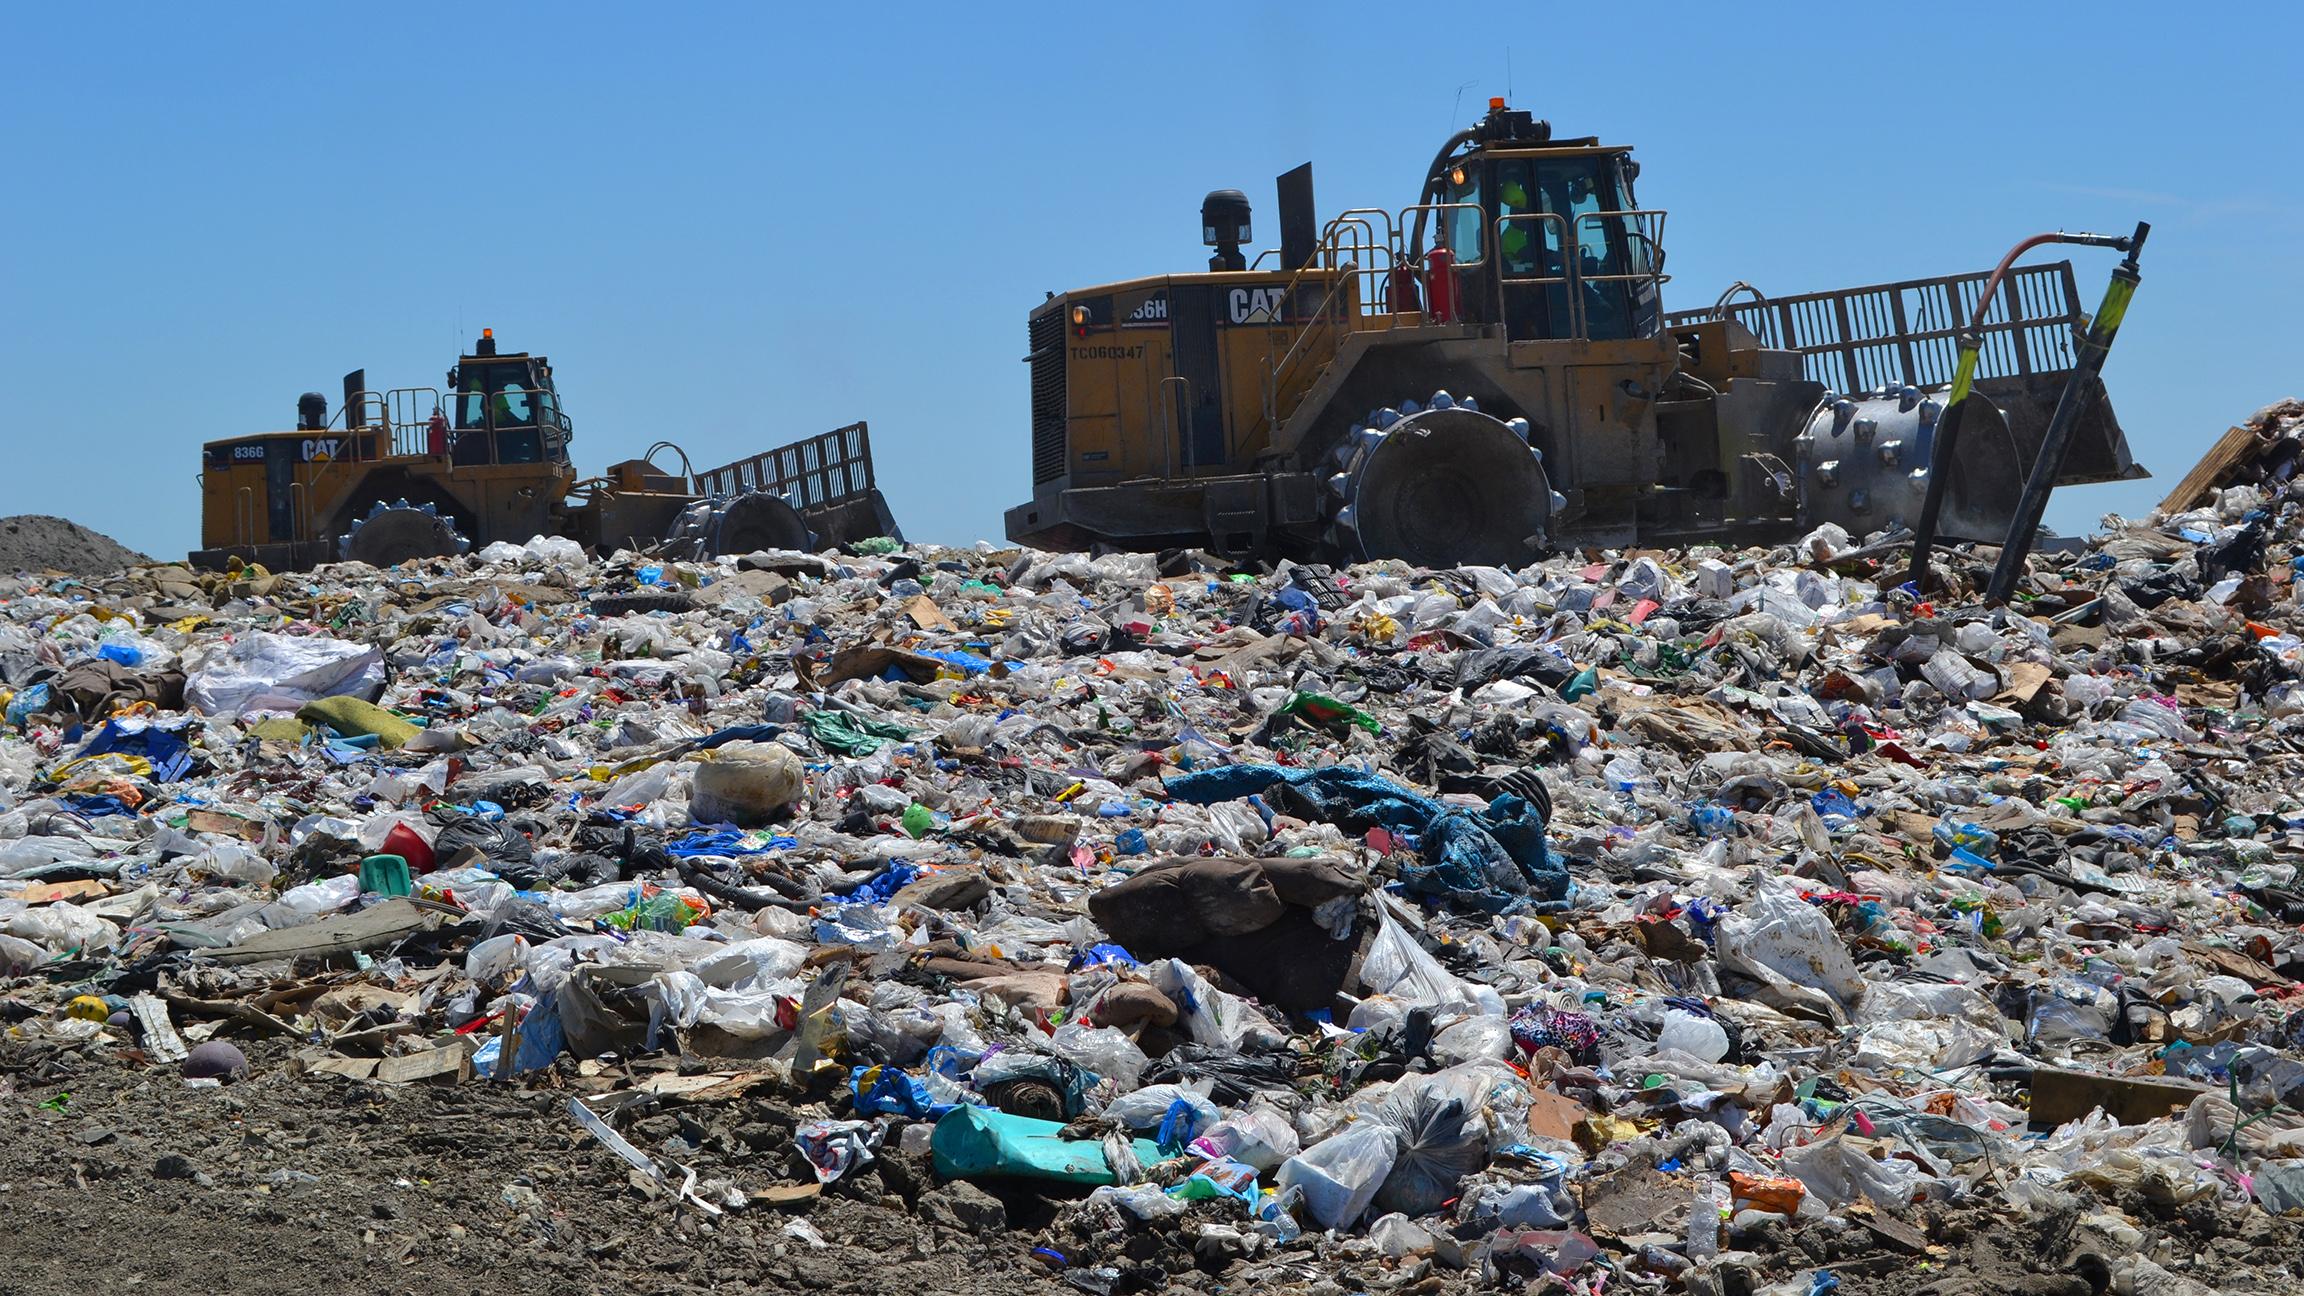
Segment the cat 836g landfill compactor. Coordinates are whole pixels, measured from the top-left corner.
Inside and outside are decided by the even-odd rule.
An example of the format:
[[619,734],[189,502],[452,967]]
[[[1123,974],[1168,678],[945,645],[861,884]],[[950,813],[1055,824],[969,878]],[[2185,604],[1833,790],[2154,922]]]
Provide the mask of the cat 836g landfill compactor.
[[[671,556],[700,558],[769,548],[814,549],[898,532],[874,478],[868,431],[861,422],[698,474],[677,445],[659,440],[643,457],[616,463],[601,477],[579,478],[567,452],[573,431],[545,356],[500,351],[491,330],[485,331],[448,374],[446,388],[369,389],[362,370],[344,376],[342,405],[331,414],[326,396],[312,391],[299,398],[297,429],[211,441],[202,448],[202,547],[189,556],[196,567],[222,568],[234,558],[280,570],[353,559],[381,566],[425,556],[453,554],[498,540],[518,544],[538,535],[567,537],[599,552],[660,547]],[[677,473],[657,466],[659,457],[678,459]]]
[[[1859,535],[1917,521],[1961,333],[1989,277],[1983,272],[1774,299],[1739,285],[1706,310],[1666,313],[1662,211],[1639,206],[1630,148],[1554,136],[1548,124],[1493,100],[1483,119],[1445,142],[1408,208],[1351,210],[1317,225],[1308,165],[1280,177],[1280,247],[1248,261],[1249,208],[1238,190],[1211,192],[1201,210],[1209,272],[1151,276],[1051,296],[1029,315],[1033,497],[1005,515],[1011,540],[1059,549],[1206,547],[1225,554],[1517,565],[1549,548],[1768,543],[1832,521]],[[2069,262],[2017,267],[1984,316],[1979,374],[1946,477],[1939,535],[1997,542],[2003,535],[2075,357],[2075,331],[2085,325]],[[2087,402],[2058,485],[2142,476],[2098,379],[2083,374]]]

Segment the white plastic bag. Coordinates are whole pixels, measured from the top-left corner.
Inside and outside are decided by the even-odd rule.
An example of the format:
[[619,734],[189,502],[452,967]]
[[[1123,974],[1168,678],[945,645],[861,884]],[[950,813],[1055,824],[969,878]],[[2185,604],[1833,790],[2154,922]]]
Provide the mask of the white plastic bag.
[[755,828],[770,821],[799,797],[804,777],[801,761],[791,749],[775,742],[734,741],[724,745],[696,764],[691,783],[691,818],[698,823],[726,823]]
[[1047,1043],[1050,1051],[1100,1076],[1113,1080],[1122,1093],[1136,1089],[1148,1061],[1146,1055],[1126,1034],[1115,1028],[1093,1028],[1074,1022],[1058,1028]]
[[1145,967],[1146,980],[1179,1006],[1178,1026],[1188,1038],[1197,1043],[1223,1046],[1232,1049],[1276,1047],[1285,1037],[1248,1002],[1214,987],[1187,963],[1171,957]]
[[1213,1082],[1203,1081],[1195,1085],[1164,1084],[1149,1086],[1122,1095],[1107,1105],[1103,1114],[1131,1130],[1156,1130],[1164,1123],[1176,1103],[1183,1102],[1192,1110],[1192,1119],[1188,1122],[1185,1136],[1188,1140],[1218,1122],[1220,1111],[1206,1094]]
[[1855,1005],[1866,987],[1848,950],[1829,920],[1788,886],[1763,884],[1756,898],[1735,908],[1719,925],[1719,943],[1722,954],[1731,960],[1750,960],[1796,983],[1825,991],[1844,1008]]
[[1729,1040],[1725,1031],[1715,1020],[1673,1007],[1667,1011],[1657,1042],[1658,1050],[1676,1050],[1708,1063],[1719,1063],[1729,1052]]
[[1399,1135],[1390,1125],[1375,1121],[1362,1121],[1286,1160],[1277,1171],[1276,1182],[1281,1191],[1300,1189],[1306,1211],[1325,1229],[1344,1229],[1364,1214],[1398,1157]]
[[1509,1022],[1500,1016],[1473,1016],[1458,1021],[1438,1031],[1433,1038],[1433,1050],[1436,1058],[1450,1065],[1479,1060],[1501,1060],[1509,1056],[1513,1048]]
[[1395,917],[1387,900],[1378,905],[1379,930],[1362,961],[1361,980],[1372,993],[1392,996],[1415,1006],[1452,1007],[1476,1014],[1503,1016],[1503,1002],[1493,989],[1472,986],[1447,971],[1419,945]]
[[116,944],[119,932],[113,924],[73,903],[61,901],[39,906],[28,906],[16,901],[0,901],[0,934],[17,937],[43,947],[55,954],[66,954],[78,949],[85,954],[96,954],[108,951]]
[[1884,1205],[1897,1206],[1909,1203],[1918,1191],[1935,1182],[1911,1161],[1895,1158],[1879,1160],[1848,1147],[1838,1135],[1811,1143],[1785,1149],[1777,1162],[1783,1174],[1800,1180],[1807,1188],[1810,1198],[1830,1207],[1841,1207],[1865,1197]]
[[318,698],[349,695],[373,702],[386,683],[382,648],[320,636],[289,636],[257,631],[201,653],[190,665],[185,692],[187,703],[205,715],[234,717],[250,711],[293,711]]
[[0,974],[19,975],[28,973],[53,957],[47,949],[31,941],[15,935],[0,934]]
[[290,889],[279,896],[279,904],[309,917],[334,912],[349,906],[359,895],[359,878],[348,874],[313,881]]
[[1259,1107],[1225,1117],[1194,1140],[1193,1150],[1212,1159],[1232,1159],[1251,1166],[1261,1172],[1271,1172],[1299,1151],[1300,1142],[1297,1133],[1285,1116],[1270,1107]]
[[796,942],[772,937],[762,937],[731,944],[691,968],[705,984],[719,989],[748,990],[792,977],[805,962],[809,950]]

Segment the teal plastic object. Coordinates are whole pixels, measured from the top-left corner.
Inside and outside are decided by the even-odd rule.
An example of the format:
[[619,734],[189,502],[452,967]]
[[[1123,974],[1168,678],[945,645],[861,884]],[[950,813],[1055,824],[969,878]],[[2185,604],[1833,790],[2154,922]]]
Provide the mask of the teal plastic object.
[[[1006,1178],[1042,1179],[1093,1187],[1117,1183],[1099,1140],[1066,1141],[1058,1136],[1063,1127],[1060,1123],[1012,1115],[990,1108],[964,1104],[943,1116],[936,1124],[930,1141],[935,1171],[946,1179]],[[1149,1166],[1166,1158],[1156,1143],[1140,1139],[1132,1141],[1135,1153],[1142,1163]]]
[[407,896],[413,893],[412,879],[406,858],[396,854],[375,854],[362,859],[359,869],[360,888],[362,892],[391,896]]

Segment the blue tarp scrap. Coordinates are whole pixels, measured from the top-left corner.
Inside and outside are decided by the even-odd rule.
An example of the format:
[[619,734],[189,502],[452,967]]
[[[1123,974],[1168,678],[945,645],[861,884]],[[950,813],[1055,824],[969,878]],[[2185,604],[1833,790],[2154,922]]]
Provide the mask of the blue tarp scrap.
[[686,858],[703,856],[739,857],[763,854],[796,848],[798,843],[795,837],[778,835],[758,844],[752,843],[744,833],[731,830],[691,832],[666,843],[665,850],[672,856]]
[[1137,968],[1140,962],[1122,946],[1114,943],[1095,943],[1075,953],[1068,966],[1068,971],[1077,971],[1090,967],[1106,964],[1127,968]]
[[837,904],[866,903],[878,905],[887,903],[902,888],[923,875],[923,869],[908,861],[896,861],[881,873],[844,895],[826,898]]
[[966,651],[921,649],[920,653],[955,667],[962,671],[964,675],[972,677],[984,674],[990,671],[992,663],[987,659]]
[[1375,774],[1337,765],[1311,769],[1244,763],[1185,774],[1164,781],[1170,797],[1202,806],[1254,796],[1277,784],[1286,784],[1310,802],[1325,822],[1416,834],[1422,842],[1422,862],[1402,868],[1402,883],[1408,891],[1494,913],[1565,902],[1573,886],[1566,868],[1548,848],[1545,822],[1526,800],[1514,794],[1500,795],[1478,812],[1448,806]]
[[109,754],[142,756],[151,766],[151,780],[158,783],[176,782],[188,774],[195,760],[187,744],[176,732],[151,726],[124,729],[115,721],[107,721],[76,755],[81,758]]

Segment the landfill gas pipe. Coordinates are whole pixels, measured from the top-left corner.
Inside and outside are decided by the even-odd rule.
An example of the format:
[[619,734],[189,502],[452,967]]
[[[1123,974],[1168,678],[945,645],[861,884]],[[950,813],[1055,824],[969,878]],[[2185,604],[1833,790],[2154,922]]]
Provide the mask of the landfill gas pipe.
[[2074,369],[2064,388],[2048,425],[1986,593],[1988,603],[2003,603],[2022,574],[2050,494],[2068,456],[2072,435],[2088,401],[2088,381],[2099,375],[2140,279],[2137,261],[2151,227],[2140,221],[2132,237],[2120,247],[2126,255],[2114,270],[2101,303],[2080,346]]
[[[1913,552],[1907,579],[1917,592],[1926,595],[1928,569],[1950,468],[1953,463],[1966,402],[1973,388],[1980,355],[1984,321],[1998,295],[1999,286],[2021,255],[2044,244],[2061,243],[2110,248],[2128,253],[2129,292],[2135,284],[2134,257],[2150,227],[2140,221],[2136,234],[2129,238],[2083,233],[2049,232],[2027,237],[2009,250],[1986,281],[1967,327],[1958,336],[1958,359],[1945,413],[1934,435],[1931,450],[1928,487],[1914,531]],[[2060,418],[2075,392],[2075,384],[2069,382],[2056,410]],[[2043,454],[2036,459],[2034,477],[2048,447],[2043,441]],[[2119,305],[2124,309],[2128,294],[2119,295]],[[2114,293],[2108,289],[2106,305],[2111,306]],[[2068,444],[2070,422],[2066,422],[2064,441]],[[2074,409],[2070,420],[2076,422],[2079,411]],[[2062,466],[2059,453],[2056,471]]]

